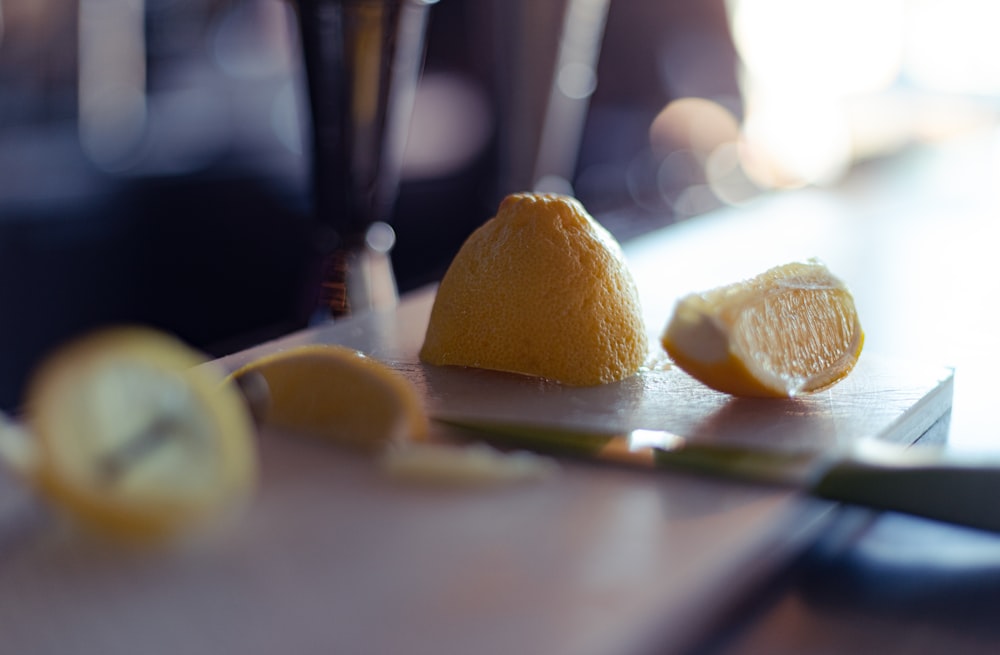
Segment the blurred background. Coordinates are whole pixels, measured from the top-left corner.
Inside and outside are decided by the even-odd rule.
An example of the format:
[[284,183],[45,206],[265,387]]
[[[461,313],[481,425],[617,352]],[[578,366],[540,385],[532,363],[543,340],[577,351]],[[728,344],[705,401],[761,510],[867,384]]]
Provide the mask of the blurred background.
[[[574,193],[620,240],[782,190],[842,185],[857,171],[960,136],[995,130],[1000,84],[999,3],[981,0],[442,0],[431,8],[425,70],[417,95],[393,225],[398,240],[391,256],[401,293],[437,280],[466,236],[491,215],[503,194],[530,188]],[[293,6],[284,0],[0,0],[0,407],[16,407],[26,375],[44,352],[68,337],[109,322],[142,322],[169,330],[212,355],[220,355],[306,325],[319,253],[309,190],[308,115]]]

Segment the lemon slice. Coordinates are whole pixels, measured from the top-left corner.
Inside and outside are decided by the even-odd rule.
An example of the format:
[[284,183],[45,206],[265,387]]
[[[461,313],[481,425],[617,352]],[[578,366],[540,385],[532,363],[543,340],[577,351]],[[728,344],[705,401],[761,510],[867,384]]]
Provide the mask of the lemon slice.
[[406,378],[386,365],[357,351],[343,346],[324,344],[307,344],[271,354],[249,363],[231,374],[239,382],[256,374],[266,381],[270,404],[264,413],[264,421],[269,424],[305,433],[321,435],[340,443],[366,448],[377,448],[389,442],[424,439],[428,434],[429,422],[416,389]]
[[708,386],[723,392],[740,396],[789,397],[825,389],[847,376],[856,364],[863,346],[864,336],[852,296],[847,287],[816,259],[775,267],[751,279],[681,298],[661,338],[663,347],[678,366]]
[[84,337],[53,353],[32,376],[25,402],[27,430],[34,435],[35,451],[31,458],[22,457],[22,472],[54,503],[64,507],[87,525],[114,536],[154,539],[176,535],[230,510],[248,498],[256,482],[257,466],[252,424],[240,394],[196,352],[170,336],[143,328],[113,328]]
[[452,261],[438,288],[420,356],[427,363],[499,370],[549,379],[571,386],[589,386],[618,381],[636,373],[647,355],[647,337],[636,286],[618,243],[574,198],[561,195],[521,193],[505,197],[496,215],[471,234]]

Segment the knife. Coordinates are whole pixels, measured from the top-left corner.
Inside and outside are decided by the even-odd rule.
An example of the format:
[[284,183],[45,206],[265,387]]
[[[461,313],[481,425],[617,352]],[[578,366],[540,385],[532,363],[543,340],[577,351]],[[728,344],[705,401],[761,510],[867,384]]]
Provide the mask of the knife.
[[1000,495],[1000,456],[957,455],[937,446],[906,446],[870,439],[861,440],[847,448],[817,455],[816,451],[792,450],[701,441],[658,430],[636,430],[618,435],[563,427],[502,420],[449,416],[434,418],[462,438],[477,438],[504,448],[517,448],[557,456],[573,457],[648,469],[674,469],[797,489],[820,498],[883,510],[893,511],[1000,533],[1000,509],[993,504]]

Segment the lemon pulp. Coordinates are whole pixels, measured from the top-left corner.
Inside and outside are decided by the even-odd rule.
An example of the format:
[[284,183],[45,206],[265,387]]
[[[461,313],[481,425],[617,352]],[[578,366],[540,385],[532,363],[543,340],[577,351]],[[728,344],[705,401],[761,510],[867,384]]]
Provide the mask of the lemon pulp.
[[248,499],[256,483],[257,466],[253,427],[240,394],[231,386],[220,384],[224,377],[198,353],[172,337],[146,328],[115,328],[83,337],[50,355],[32,377],[25,403],[27,422],[36,444],[29,465],[21,470],[46,497],[98,531],[122,537],[157,538],[175,535],[228,511]]
[[847,376],[856,364],[863,346],[864,335],[852,296],[844,283],[816,259],[775,267],[753,278],[700,293],[691,294],[679,300],[672,316],[661,337],[662,346],[677,365],[707,386],[733,395],[789,397],[825,389]]

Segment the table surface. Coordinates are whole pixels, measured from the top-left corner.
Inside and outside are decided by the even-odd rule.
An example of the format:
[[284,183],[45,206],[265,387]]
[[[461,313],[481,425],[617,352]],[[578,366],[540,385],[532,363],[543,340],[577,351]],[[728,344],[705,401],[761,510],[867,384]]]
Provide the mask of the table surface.
[[[987,299],[1000,297],[1000,277],[991,272],[996,240],[986,237],[1000,217],[1000,199],[995,182],[1000,132],[986,132],[938,147],[921,149],[852,176],[843,186],[828,190],[806,190],[766,199],[750,206],[725,210],[673,227],[679,243],[705,229],[719,242],[718,267],[701,265],[708,255],[696,248],[675,250],[670,264],[679,274],[659,276],[666,293],[680,293],[684,287],[721,281],[730,265],[749,272],[783,259],[819,255],[850,284],[866,327],[866,351],[907,358],[917,357],[956,368],[949,446],[956,451],[993,455],[1000,451],[1000,413],[995,411],[995,378],[1000,362],[994,329],[1000,320],[1000,307]],[[702,632],[702,640],[687,651],[696,655],[735,655],[866,652],[921,654],[994,654],[1000,647],[1000,624],[995,619],[995,608],[1000,606],[1000,536],[896,514],[841,508],[834,523],[796,563],[735,605],[730,613]],[[646,308],[666,319],[669,307]]]
[[[483,488],[410,484],[387,476],[370,454],[346,452],[326,442],[264,425],[259,434],[263,483],[246,516],[210,541],[190,550],[124,554],[35,526],[9,547],[1,564],[0,622],[6,645],[18,652],[58,652],[71,642],[78,651],[101,653],[270,653],[280,644],[292,653],[335,648],[337,653],[542,653],[576,655],[675,650],[695,643],[727,606],[787,564],[833,516],[833,506],[780,487],[752,485],[673,472],[628,469],[564,460],[555,475],[544,480]],[[218,361],[231,370],[262,354],[306,343],[337,343],[355,347],[394,367],[414,383],[431,413],[534,421],[618,432],[636,428],[668,429],[689,439],[748,443],[822,454],[866,437],[912,443],[941,421],[951,405],[951,369],[865,354],[849,377],[829,390],[796,400],[736,399],[707,389],[672,366],[655,366],[619,383],[578,388],[497,372],[424,365],[416,359],[434,297],[432,288],[406,297],[397,308],[324,324]],[[657,233],[638,243],[659,245],[628,254],[635,266],[688,244],[673,245],[672,233]],[[652,283],[641,291],[652,307],[667,287]],[[31,513],[24,504],[10,507],[7,520]]]
[[[1000,631],[988,613],[1000,598],[1000,537],[907,517],[832,506],[785,491],[686,476],[672,478],[568,462],[557,481],[480,495],[386,486],[371,461],[301,438],[265,431],[261,441],[266,467],[260,507],[228,538],[157,561],[52,532],[33,501],[0,476],[0,553],[0,621],[6,642],[26,652],[65,652],[68,635],[81,652],[135,652],[136,639],[159,638],[143,652],[213,652],[212,644],[241,644],[240,653],[269,653],[295,642],[299,652],[324,651],[331,629],[347,637],[339,652],[498,652],[594,653],[681,649],[705,654],[887,652],[996,652]],[[1000,140],[992,134],[852,178],[842,189],[793,192],[687,221],[627,245],[653,333],[666,322],[676,296],[766,269],[776,262],[819,256],[852,287],[866,330],[866,350],[857,374],[822,397],[832,405],[854,385],[911,389],[896,412],[868,401],[865,412],[882,411],[872,437],[900,428],[912,440],[905,407],[941,385],[944,367],[955,367],[950,447],[962,451],[994,451],[998,418],[987,394],[1000,358],[991,334],[997,310],[982,299],[996,297],[1000,279],[988,273],[992,245],[980,236],[998,209],[983,162],[991,159]],[[448,409],[446,390],[462,385],[416,364],[413,355],[423,335],[430,290],[406,298],[390,320],[374,315],[296,335],[229,357],[221,363],[231,368],[260,353],[304,341],[331,340],[363,348],[412,376],[437,408]],[[698,417],[659,408],[643,385],[615,387],[634,401],[621,426],[666,418],[689,430]],[[768,412],[725,411],[718,396],[708,396],[715,428],[746,424],[753,428],[775,424]],[[849,412],[818,433],[835,442],[858,428]],[[372,586],[370,567],[320,567],[319,562],[381,562],[382,582]],[[516,399],[524,382],[501,377],[483,382],[483,389],[501,388]],[[550,389],[568,409],[591,400]],[[527,605],[517,606],[525,584],[538,591]],[[455,561],[471,578],[447,576]],[[510,514],[509,507],[532,508],[527,519]],[[437,535],[465,526],[444,545]],[[233,642],[232,626],[242,626],[243,639]],[[576,410],[579,422],[592,422],[594,415]],[[411,566],[399,552],[410,553],[421,566]],[[507,412],[502,401],[484,410]],[[482,584],[499,591],[484,596]]]
[[[995,180],[1000,141],[993,130],[938,147],[922,149],[891,163],[854,176],[844,187],[783,198],[775,203],[789,213],[821,213],[838,226],[838,240],[855,242],[853,248],[838,247],[834,262],[851,284],[868,328],[866,347],[884,353],[917,353],[955,367],[955,391],[949,445],[956,451],[995,456],[1000,448],[1000,415],[995,408],[995,377],[1000,358],[993,327],[1000,315],[997,305],[987,300],[1000,295],[1000,279],[990,272],[997,242],[990,236],[1000,215]],[[795,653],[984,654],[1000,651],[1000,626],[995,619],[995,608],[1000,606],[1000,536],[890,513],[878,515],[852,510],[841,512],[840,526],[831,528],[793,567],[748,599],[710,632],[694,651],[700,655],[779,655]],[[756,212],[771,212],[767,204],[749,212],[748,226]]]

